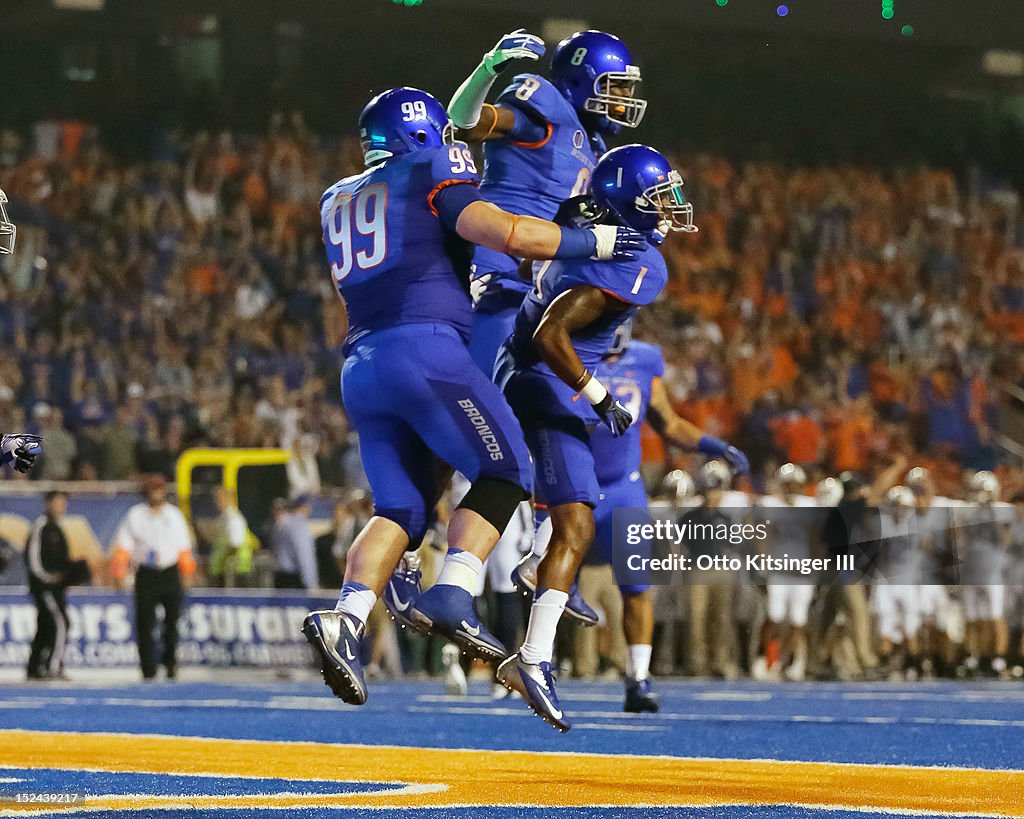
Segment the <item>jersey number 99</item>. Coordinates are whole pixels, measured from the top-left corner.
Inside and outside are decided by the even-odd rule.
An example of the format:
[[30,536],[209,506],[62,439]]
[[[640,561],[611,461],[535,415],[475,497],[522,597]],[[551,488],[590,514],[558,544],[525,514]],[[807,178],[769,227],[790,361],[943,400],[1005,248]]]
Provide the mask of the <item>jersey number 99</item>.
[[427,119],[427,112],[425,102],[421,100],[402,102],[401,109],[403,114],[402,121],[409,122]]
[[[354,266],[362,270],[368,270],[383,262],[387,252],[385,221],[388,196],[387,183],[375,183],[367,187],[354,196],[340,194],[335,200],[328,221],[328,239],[337,252],[331,266],[331,271],[337,284],[350,274]],[[354,247],[358,241],[361,246],[357,251]],[[359,237],[365,237],[366,241],[359,242]]]

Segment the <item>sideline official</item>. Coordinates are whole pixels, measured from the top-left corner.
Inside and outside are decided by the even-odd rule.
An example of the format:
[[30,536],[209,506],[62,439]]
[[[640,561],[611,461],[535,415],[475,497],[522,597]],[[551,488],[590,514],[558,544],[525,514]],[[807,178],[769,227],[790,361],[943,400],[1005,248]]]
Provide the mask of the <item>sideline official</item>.
[[[113,541],[114,551],[112,571],[115,578],[122,586],[131,566],[135,568],[135,605],[136,635],[143,679],[154,679],[159,663],[165,667],[168,680],[176,677],[176,652],[178,640],[178,624],[183,598],[183,578],[191,578],[195,570],[191,535],[185,517],[178,508],[166,502],[166,481],[161,475],[150,475],[143,479],[144,502],[137,504],[130,509],[121,523]],[[154,637],[157,607],[162,607],[164,612],[162,647],[158,652]]]
[[45,495],[44,514],[34,522],[26,546],[25,556],[28,569],[29,590],[37,609],[37,631],[31,645],[27,671],[28,680],[64,679],[63,662],[68,633],[68,618],[66,608],[66,590],[73,580],[74,563],[70,558],[68,543],[62,528],[62,521],[67,509],[66,494],[52,490]]

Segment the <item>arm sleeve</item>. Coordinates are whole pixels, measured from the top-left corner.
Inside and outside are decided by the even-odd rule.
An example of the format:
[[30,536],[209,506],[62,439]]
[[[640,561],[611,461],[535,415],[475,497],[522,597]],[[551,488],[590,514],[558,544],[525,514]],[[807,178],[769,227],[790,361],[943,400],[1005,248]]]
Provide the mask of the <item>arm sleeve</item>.
[[54,553],[52,556],[52,563],[49,567],[52,571],[59,572],[66,572],[70,570],[72,566],[69,545],[66,537],[60,526],[55,524],[53,528],[55,534],[54,541]]
[[[427,205],[435,215],[442,219],[446,227],[453,228],[463,208],[480,197],[475,193],[479,180],[472,152],[464,143],[456,143],[452,145],[440,147],[434,150],[430,158],[430,189],[427,195]],[[442,215],[440,200],[448,200]],[[462,189],[454,196],[449,195],[455,189]]]
[[464,209],[473,202],[480,201],[481,197],[475,185],[453,180],[452,182],[436,189],[431,200],[432,207],[447,229],[454,231],[459,217]]
[[546,142],[551,128],[549,123],[536,121],[536,119],[516,106],[503,104],[503,106],[512,112],[514,120],[513,126],[506,136],[510,141],[527,145],[533,145]]
[[650,348],[650,370],[652,379],[661,379],[664,375],[665,367],[664,358],[660,348],[653,345]]
[[186,518],[183,513],[178,510],[178,518],[182,541],[181,550],[191,552],[193,551],[193,542],[192,533]]
[[118,528],[113,539],[112,544],[115,550],[121,550],[130,553],[134,552],[134,539],[131,533],[131,512],[130,510]]
[[479,122],[484,102],[491,87],[496,79],[496,74],[489,71],[482,62],[463,82],[456,91],[451,100],[447,109],[452,121],[457,127],[467,129],[472,128]]
[[30,574],[44,583],[51,583],[55,578],[44,568],[42,550],[42,532],[45,522],[41,517],[33,525],[26,546],[26,559]]
[[521,74],[516,76],[498,97],[496,104],[513,110],[516,115],[516,123],[508,138],[514,141],[531,143],[545,138],[551,126],[563,119],[568,105],[561,93],[545,78],[534,74]]

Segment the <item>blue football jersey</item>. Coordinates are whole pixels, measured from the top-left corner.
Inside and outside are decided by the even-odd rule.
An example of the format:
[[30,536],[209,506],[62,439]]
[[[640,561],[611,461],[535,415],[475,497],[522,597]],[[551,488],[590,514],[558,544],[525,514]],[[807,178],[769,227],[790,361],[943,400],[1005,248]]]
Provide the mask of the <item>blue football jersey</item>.
[[472,247],[443,225],[433,204],[435,195],[450,184],[479,182],[471,151],[463,144],[413,151],[334,184],[325,192],[320,202],[323,237],[333,279],[347,305],[349,324],[346,351],[361,337],[372,331],[403,324],[426,322],[449,324],[466,339],[472,318],[467,284]]
[[[534,122],[546,126],[546,135],[534,143],[519,142],[508,137],[484,142],[483,147],[485,165],[480,191],[485,199],[512,213],[552,219],[565,199],[589,191],[591,173],[605,146],[599,135],[588,135],[571,104],[548,80],[536,74],[519,74],[495,101],[500,105],[516,109]],[[519,260],[485,248],[478,248],[474,258],[475,273],[499,272],[515,274]]]
[[539,358],[533,345],[533,335],[549,305],[562,293],[579,286],[596,287],[614,296],[630,306],[621,312],[607,313],[590,325],[576,332],[572,338],[574,348],[585,367],[593,372],[608,349],[619,326],[633,317],[640,306],[650,304],[660,294],[668,279],[667,268],[659,250],[649,245],[632,261],[567,260],[538,263],[534,273],[535,285],[517,314],[513,332],[506,345],[516,369],[533,368],[546,373],[552,372]]
[[664,370],[664,362],[660,348],[644,342],[632,341],[623,355],[601,360],[594,374],[608,389],[612,396],[626,407],[635,420],[623,435],[616,437],[603,425],[596,427],[591,434],[591,442],[598,482],[603,487],[628,479],[630,475],[639,470],[641,461],[641,428],[646,418],[654,379],[662,377]]

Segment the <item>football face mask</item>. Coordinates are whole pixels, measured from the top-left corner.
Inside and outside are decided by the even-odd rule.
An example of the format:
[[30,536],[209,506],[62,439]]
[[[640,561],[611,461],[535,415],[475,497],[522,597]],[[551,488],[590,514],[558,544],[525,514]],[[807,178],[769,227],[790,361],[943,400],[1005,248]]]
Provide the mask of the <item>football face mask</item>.
[[594,95],[586,100],[585,107],[587,111],[605,116],[611,122],[627,127],[635,128],[641,123],[647,107],[647,101],[636,97],[636,91],[641,81],[640,69],[629,64],[623,72],[605,72],[594,80]]
[[673,231],[695,233],[699,228],[693,224],[693,206],[686,198],[683,192],[683,181],[678,171],[671,171],[664,182],[657,184],[646,189],[636,201],[636,210],[645,213],[655,213],[659,216],[658,233],[664,236]]

